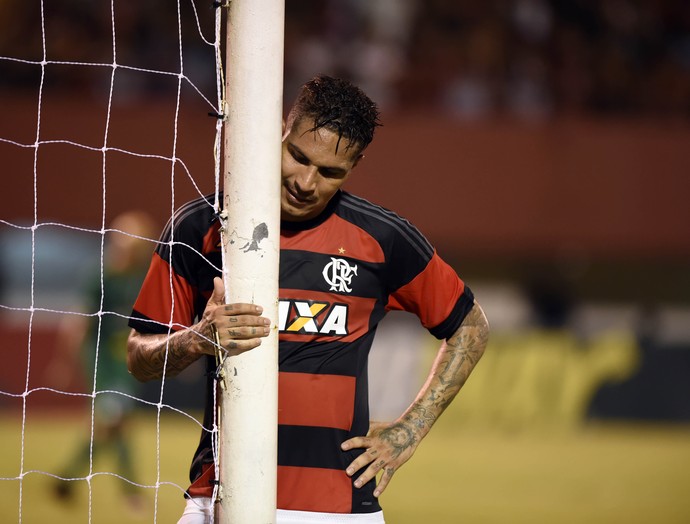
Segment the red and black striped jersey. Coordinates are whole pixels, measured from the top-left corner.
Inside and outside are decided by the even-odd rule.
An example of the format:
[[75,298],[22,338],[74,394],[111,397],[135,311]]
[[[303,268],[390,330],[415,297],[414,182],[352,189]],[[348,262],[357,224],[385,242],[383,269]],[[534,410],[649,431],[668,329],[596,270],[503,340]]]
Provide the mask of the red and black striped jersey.
[[[367,360],[378,324],[389,310],[404,310],[416,314],[424,326],[440,340],[453,334],[473,305],[473,295],[449,265],[442,260],[422,234],[415,227],[395,213],[341,190],[334,196],[322,214],[307,222],[281,222],[279,322],[278,509],[333,513],[368,513],[381,510],[374,493],[374,480],[358,490],[344,470],[363,450],[342,451],[339,444],[351,437],[366,435],[369,423]],[[209,198],[200,198],[182,207],[167,224],[134,308],[130,326],[143,333],[164,333],[193,325],[201,315],[213,288],[213,277],[220,274],[221,261],[219,225]],[[191,496],[209,496],[211,492],[212,459],[211,432],[204,430],[191,467]],[[205,428],[211,428],[213,379],[208,378]],[[216,362],[209,356],[207,364],[212,371]]]

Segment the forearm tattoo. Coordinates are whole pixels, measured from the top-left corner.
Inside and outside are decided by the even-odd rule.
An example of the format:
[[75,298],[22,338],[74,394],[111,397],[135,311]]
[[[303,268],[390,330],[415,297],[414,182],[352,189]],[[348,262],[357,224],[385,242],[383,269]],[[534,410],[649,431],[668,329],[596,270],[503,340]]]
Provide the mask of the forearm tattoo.
[[165,367],[165,376],[170,377],[175,376],[198,359],[198,355],[189,352],[190,332],[182,332],[169,337],[163,337],[143,342],[133,356],[134,363],[132,367],[136,370],[135,375],[139,380],[144,381],[161,378]]
[[489,331],[487,321],[480,307],[473,307],[458,330],[448,339],[440,351],[429,379],[422,393],[413,404],[404,417],[406,423],[417,430],[420,436],[424,436],[439,417],[452,401],[463,386],[482,355],[487,344]]

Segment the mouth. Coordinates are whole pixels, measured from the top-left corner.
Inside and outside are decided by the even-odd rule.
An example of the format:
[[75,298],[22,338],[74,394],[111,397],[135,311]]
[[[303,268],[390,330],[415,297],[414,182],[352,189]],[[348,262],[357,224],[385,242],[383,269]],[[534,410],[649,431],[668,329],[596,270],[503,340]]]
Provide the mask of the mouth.
[[315,202],[315,198],[307,198],[298,196],[294,191],[287,187],[285,187],[285,191],[286,199],[291,205],[298,207],[305,207],[310,205]]

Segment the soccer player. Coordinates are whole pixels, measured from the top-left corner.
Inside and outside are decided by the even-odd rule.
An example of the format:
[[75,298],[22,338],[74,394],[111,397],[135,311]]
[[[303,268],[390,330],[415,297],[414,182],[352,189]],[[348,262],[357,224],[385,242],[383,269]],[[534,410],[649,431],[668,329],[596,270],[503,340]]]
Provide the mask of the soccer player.
[[[117,473],[134,483],[136,477],[133,459],[131,455],[132,443],[129,428],[136,404],[132,397],[137,394],[138,384],[127,372],[124,349],[130,331],[121,315],[105,314],[99,320],[79,315],[66,316],[56,338],[56,355],[49,368],[58,380],[73,373],[75,367],[83,366],[85,383],[93,384],[95,371],[96,387],[101,393],[95,399],[93,442],[90,434],[80,441],[73,454],[60,472],[60,477],[66,479],[78,478],[88,471],[90,462],[106,452],[111,452],[116,456]],[[131,210],[118,215],[111,224],[112,229],[129,233],[109,233],[107,238],[102,280],[100,274],[92,278],[85,294],[85,312],[92,313],[100,310],[127,315],[145,277],[150,257],[150,242],[143,240],[156,234],[156,224],[146,212]],[[128,507],[135,515],[144,510],[144,501],[133,484],[123,481],[122,486]],[[78,483],[58,479],[54,485],[54,493],[63,500],[73,500]],[[124,394],[102,393],[109,390]]]
[[[380,119],[377,107],[359,88],[344,80],[320,76],[304,84],[284,123],[282,153],[279,353],[278,504],[277,522],[341,522],[384,523],[378,499],[397,470],[406,462],[463,385],[483,353],[488,339],[488,323],[472,292],[415,227],[392,212],[340,189],[372,140]],[[221,264],[219,225],[208,199],[200,198],[182,207],[165,230],[134,308],[128,347],[129,371],[140,380],[160,379],[167,350],[167,375],[173,376],[198,359],[205,358],[210,372],[216,368],[214,335],[231,356],[256,348],[271,327],[259,304],[224,304],[224,288],[217,269]],[[414,312],[426,328],[442,342],[429,376],[413,404],[391,423],[370,423],[368,409],[367,358],[379,321],[392,309]],[[179,523],[209,523],[213,510],[213,461],[210,432],[204,430],[192,462],[187,507]],[[208,378],[205,427],[210,427],[214,408],[212,376]],[[171,258],[171,238],[194,248],[179,247]]]

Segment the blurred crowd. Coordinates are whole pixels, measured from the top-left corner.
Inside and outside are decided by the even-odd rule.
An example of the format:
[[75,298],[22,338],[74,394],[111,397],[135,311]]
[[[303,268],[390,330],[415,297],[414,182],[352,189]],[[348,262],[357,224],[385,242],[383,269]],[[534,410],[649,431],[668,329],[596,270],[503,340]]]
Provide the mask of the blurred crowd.
[[287,1],[291,11],[287,61],[288,73],[300,78],[312,67],[355,78],[387,107],[433,108],[465,118],[481,117],[501,113],[530,118],[573,112],[690,116],[690,1],[681,0],[428,0],[326,1],[315,10],[313,1]]
[[[626,116],[690,117],[690,2],[684,0],[327,0],[286,0],[285,84],[288,97],[304,79],[319,71],[354,79],[386,109],[434,110],[466,119],[505,115],[531,119],[569,113]],[[118,64],[130,64],[160,70],[179,71],[177,10],[169,7],[173,0],[159,0],[138,4],[115,2]],[[48,45],[50,60],[97,60],[98,47],[112,61],[110,5],[84,0],[63,0],[46,4],[46,35],[53,38]],[[24,57],[32,54],[41,58],[40,19],[39,7],[12,0],[0,8],[0,56]],[[214,54],[203,39],[213,41],[213,17],[207,14],[212,5],[196,2],[202,37],[190,1],[179,4],[184,18],[182,28],[185,75],[199,67],[200,60],[212,60]],[[131,81],[131,89],[160,90],[177,84],[154,79]],[[200,78],[199,84],[214,89],[215,80]],[[0,85],[11,81],[0,77]]]

